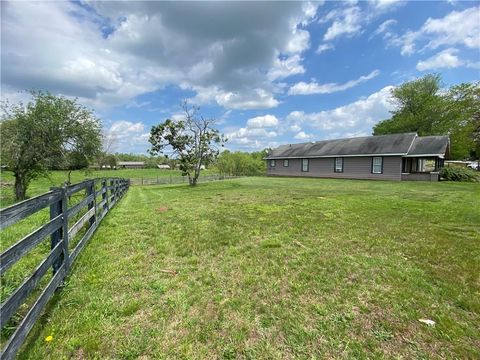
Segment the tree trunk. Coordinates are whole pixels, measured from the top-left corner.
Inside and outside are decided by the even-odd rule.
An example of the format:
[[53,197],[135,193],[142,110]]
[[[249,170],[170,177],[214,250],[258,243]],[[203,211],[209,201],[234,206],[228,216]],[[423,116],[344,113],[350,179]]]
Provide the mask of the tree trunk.
[[18,201],[25,200],[26,196],[26,182],[23,176],[19,174],[15,174],[15,186],[14,184],[15,192],[15,199]]
[[195,169],[193,178],[192,179],[191,186],[195,186],[197,184],[201,169],[201,165],[199,164]]
[[189,175],[188,174],[189,181],[189,185],[191,186],[195,186],[197,183],[197,176],[193,176],[193,177]]

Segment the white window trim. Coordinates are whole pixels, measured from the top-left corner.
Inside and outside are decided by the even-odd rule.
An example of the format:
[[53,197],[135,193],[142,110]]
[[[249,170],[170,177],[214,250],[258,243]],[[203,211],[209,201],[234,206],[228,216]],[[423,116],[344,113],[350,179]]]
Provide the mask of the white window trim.
[[[336,157],[334,161],[334,172],[337,173],[343,173],[344,167],[344,161],[343,157]],[[337,160],[341,160],[341,166],[340,170],[337,169]]]
[[[383,174],[383,157],[379,156],[375,156],[377,157],[372,157],[372,170],[371,168],[372,174]],[[380,159],[380,164],[375,164],[375,159]],[[380,167],[380,171],[375,171],[375,167],[381,166]]]
[[[303,158],[301,164],[301,168],[302,172],[309,172],[309,159]],[[304,170],[304,161],[306,161],[306,170]]]

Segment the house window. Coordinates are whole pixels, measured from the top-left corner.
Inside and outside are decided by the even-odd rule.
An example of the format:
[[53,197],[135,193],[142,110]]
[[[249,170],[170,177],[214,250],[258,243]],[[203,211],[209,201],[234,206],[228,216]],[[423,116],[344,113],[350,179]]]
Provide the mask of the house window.
[[283,161],[283,166],[285,167],[289,167],[289,161],[290,160],[286,159],[284,160]]
[[377,174],[382,174],[383,172],[383,157],[373,157],[372,160],[372,173]]
[[338,157],[336,158],[335,159],[335,163],[334,172],[338,173],[342,173],[343,171],[343,159],[342,157]]
[[271,160],[270,163],[270,167],[273,167],[271,168],[275,167],[275,160]]
[[302,172],[308,172],[309,170],[309,159],[302,159]]

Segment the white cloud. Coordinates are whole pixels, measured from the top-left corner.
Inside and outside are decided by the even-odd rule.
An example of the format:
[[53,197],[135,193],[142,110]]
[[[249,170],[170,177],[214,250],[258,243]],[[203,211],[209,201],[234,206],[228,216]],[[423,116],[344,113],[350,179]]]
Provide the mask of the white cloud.
[[325,21],[327,21],[332,18],[336,18],[331,25],[327,30],[323,38],[324,41],[330,41],[342,35],[347,35],[356,34],[360,32],[362,27],[361,25],[363,20],[362,15],[360,8],[355,6],[341,10],[333,10],[326,16]]
[[298,30],[295,30],[292,37],[288,43],[287,42],[286,52],[292,54],[300,53],[306,50],[310,47],[310,36],[308,31],[300,29],[296,29]]
[[276,79],[305,72],[299,54],[310,47],[309,32],[303,28],[315,17],[317,4],[294,2],[262,3],[218,2],[96,2],[81,4],[70,2],[2,2],[2,87],[12,89],[39,88],[70,96],[77,96],[94,107],[128,104],[138,95],[160,90],[170,85],[177,86],[197,92],[197,96],[231,109],[262,109],[277,106],[279,102],[275,98],[278,84],[273,83]]
[[175,113],[170,116],[170,119],[174,121],[182,121],[186,119],[184,118],[186,118],[184,113]]
[[320,54],[329,50],[333,50],[335,47],[331,44],[324,43],[319,45],[316,51],[317,54]]
[[433,70],[443,68],[455,68],[463,66],[473,68],[479,68],[480,64],[461,60],[457,55],[459,51],[454,48],[448,48],[423,61],[419,61],[417,64],[416,69],[420,71]]
[[322,94],[327,94],[342,91],[349,89],[369,80],[374,78],[380,74],[380,70],[373,70],[370,74],[362,76],[357,79],[348,81],[342,84],[334,83],[319,84],[316,82],[304,83],[306,82],[300,82],[294,85],[290,88],[288,93],[291,95],[299,95]]
[[399,6],[405,3],[405,1],[403,0],[372,0],[374,1],[370,1],[374,9],[380,12],[383,12]]
[[391,38],[390,43],[394,45],[402,47],[401,48],[401,55],[405,56],[412,55],[415,51],[416,50],[415,45],[416,41],[421,37],[421,33],[417,32],[407,31],[403,36],[399,37],[398,37],[394,35],[389,38]]
[[142,122],[133,123],[129,121],[121,120],[122,121],[117,121],[112,124],[109,130],[110,133],[114,134],[120,138],[126,138],[132,136],[130,135],[135,135],[144,131],[145,126]]
[[309,139],[313,137],[313,135],[305,133],[306,132],[302,131],[298,133],[294,136],[295,139],[302,140]]
[[147,142],[150,135],[146,130],[146,126],[141,122],[133,122],[125,120],[121,120],[117,121],[114,121],[105,132],[105,136],[109,145],[109,151],[113,152],[120,148],[122,152],[132,152],[134,153],[145,152],[148,146]]
[[241,110],[252,109],[266,109],[276,107],[279,103],[273,96],[273,94],[261,88],[257,88],[252,91],[238,92],[225,92],[218,94],[215,98],[216,102],[220,105],[226,108],[231,109],[237,109]]
[[323,40],[326,41],[331,41],[342,36],[355,36],[361,34],[365,25],[369,24],[374,19],[406,3],[405,1],[388,0],[386,1],[369,1],[366,6],[364,1],[361,5],[357,2],[350,2],[346,8],[337,8],[331,11],[319,20],[320,24],[331,22],[331,24],[324,35]]
[[269,131],[264,128],[254,128],[244,127],[236,130],[228,131],[225,133],[225,137],[228,139],[227,146],[231,144],[243,149],[249,150],[253,150],[277,146],[278,143],[272,139],[278,136],[278,133],[274,131]]
[[400,36],[396,35],[391,36],[389,40],[389,45],[401,47],[401,55],[411,55],[417,51],[417,44],[421,42],[426,43],[425,48],[435,49],[441,46],[463,45],[468,48],[476,49],[480,48],[480,7],[474,7],[459,11],[453,11],[442,18],[435,19],[431,18],[427,19],[420,29],[416,31],[409,30],[404,34]]
[[275,99],[273,94],[270,92],[260,88],[252,89],[247,89],[237,92],[227,92],[222,90],[215,86],[207,87],[184,85],[183,89],[192,89],[198,94],[190,100],[196,104],[203,104],[215,102],[219,105],[229,109],[245,110],[250,109],[266,109],[278,106],[279,101]]
[[333,109],[310,113],[306,113],[302,111],[294,111],[289,114],[286,119],[290,124],[302,125],[326,131],[336,131],[343,130],[345,134],[353,129],[357,132],[370,132],[372,126],[379,121],[390,117],[390,111],[394,109],[391,100],[391,96],[392,86],[388,86],[367,97],[346,105]]
[[289,129],[290,131],[295,132],[299,132],[301,131],[301,127],[297,124],[294,124],[290,126]]
[[278,125],[279,124],[279,120],[274,115],[266,114],[268,115],[254,117],[247,120],[247,127],[252,128],[260,128],[273,127]]
[[434,36],[427,46],[434,49],[442,45],[447,45],[462,44],[469,48],[480,48],[480,7],[473,7],[462,11],[453,11],[443,18],[439,19],[435,19],[429,18],[422,27],[422,32],[429,35]]
[[227,133],[227,137],[230,141],[232,139],[253,138],[276,137],[278,134],[274,131],[269,131],[263,128],[251,128],[245,127],[247,128],[241,128],[236,131],[231,132]]
[[[263,148],[277,146],[278,144],[274,139],[279,135],[278,128],[280,121],[274,115],[266,114],[268,115],[259,116],[248,119],[245,127],[225,129],[225,135],[228,140],[227,145],[231,144],[246,150],[262,149]],[[277,128],[274,130],[268,129],[273,127]]]
[[416,66],[417,70],[422,71],[435,69],[442,68],[455,68],[461,66],[462,64],[461,60],[457,56],[458,50],[453,48],[449,48],[440,52],[433,56],[423,61],[419,61]]
[[290,56],[284,59],[276,58],[274,62],[273,67],[269,70],[268,74],[268,78],[273,81],[274,80],[298,74],[302,74],[305,73],[305,68],[301,64],[302,58],[297,53],[296,55]]
[[392,34],[389,30],[390,28],[396,24],[397,24],[397,21],[393,19],[388,19],[378,26],[378,28],[373,32],[372,37],[375,36],[382,34],[384,34],[383,36],[384,38],[388,38],[392,36]]

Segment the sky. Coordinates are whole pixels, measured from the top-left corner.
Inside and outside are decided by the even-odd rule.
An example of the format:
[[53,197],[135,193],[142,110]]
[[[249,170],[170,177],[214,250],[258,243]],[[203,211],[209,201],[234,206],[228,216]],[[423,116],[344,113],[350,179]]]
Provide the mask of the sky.
[[106,137],[114,140],[110,151],[146,154],[151,127],[165,120],[182,118],[182,99],[199,106],[204,117],[216,119],[216,126],[228,139],[226,148],[231,150],[254,151],[283,144],[370,135],[374,124],[389,117],[394,105],[391,100],[391,90],[402,83],[430,73],[440,73],[445,87],[460,83],[480,80],[480,7],[478,2],[458,1],[436,2],[383,1],[308,2],[223,2],[87,1],[15,2],[1,1],[1,99],[15,102],[28,100],[25,90],[36,89],[74,98],[92,109],[102,121]]

